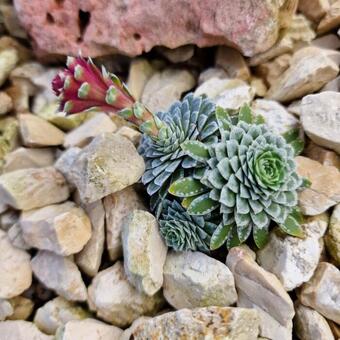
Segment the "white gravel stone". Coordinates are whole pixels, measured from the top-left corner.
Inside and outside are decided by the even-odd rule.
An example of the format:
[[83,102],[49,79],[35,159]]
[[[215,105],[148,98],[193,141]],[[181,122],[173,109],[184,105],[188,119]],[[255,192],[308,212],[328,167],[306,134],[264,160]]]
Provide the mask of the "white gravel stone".
[[2,299],[0,299],[0,322],[5,320],[7,317],[11,316],[14,312],[14,310],[11,304],[8,300]]
[[129,140],[116,134],[106,133],[96,137],[91,143],[83,149],[73,164],[70,175],[71,182],[75,184],[80,194],[81,200],[85,203],[90,203],[98,200],[110,194],[121,190],[137,182],[141,177],[145,169],[143,158],[139,155],[134,146]]
[[38,280],[48,288],[55,291],[59,295],[70,301],[85,301],[87,298],[87,293],[85,285],[82,280],[80,272],[75,264],[69,259],[47,251],[39,251],[37,255],[32,259],[31,263],[34,275],[38,278]]
[[124,258],[124,266],[127,277],[131,284],[137,288],[141,292],[151,296],[161,289],[163,282],[163,268],[166,258],[167,248],[159,232],[159,227],[156,218],[148,212],[140,210],[133,210],[126,219],[122,232],[122,238]]
[[290,291],[300,286],[311,278],[319,262],[321,253],[323,249],[323,245],[322,238],[326,231],[329,220],[328,214],[324,213],[323,214],[307,218],[302,227],[307,237],[302,239],[292,236],[284,235],[277,230],[271,233],[269,240],[265,247],[257,252],[257,257],[258,261],[262,267],[276,275],[283,285],[286,290]]
[[314,309],[327,318],[339,324],[340,322],[340,270],[330,263],[320,262],[311,280],[303,285],[299,297],[301,303]]
[[106,237],[107,247],[109,254],[111,260],[114,261],[123,255],[122,249],[121,234],[125,219],[129,213],[136,209],[145,209],[144,205],[141,199],[136,192],[132,186],[130,186],[122,190],[110,195],[106,196],[103,200],[104,207],[105,211],[106,233]]
[[29,254],[22,250],[14,247],[10,242],[5,232],[1,230],[0,231],[0,299],[8,299],[19,295],[31,286],[32,278],[32,271],[30,263],[30,258]]
[[41,208],[28,211],[21,214],[20,221],[20,225],[23,233],[23,237],[27,244],[33,247],[44,250],[48,250],[60,255],[66,256],[77,253],[82,250],[91,237],[91,221],[82,208],[76,206],[74,202],[68,201],[60,204],[52,205]]
[[164,301],[161,293],[158,293],[151,297],[138,292],[128,281],[124,271],[123,264],[118,261],[112,266],[98,273],[94,278],[88,289],[89,301],[90,310],[96,311],[98,317],[118,327],[124,327],[128,326],[136,319],[143,315],[152,315],[158,312]]
[[54,337],[45,334],[39,331],[37,327],[31,322],[20,320],[14,321],[8,321],[0,322],[0,339],[3,340],[54,340]]
[[69,189],[65,180],[62,174],[52,167],[44,167],[46,168],[32,169],[22,169],[7,173],[0,176],[0,203],[8,205],[16,209],[27,210],[38,208],[48,205],[61,202],[67,199],[69,195]]
[[123,331],[119,328],[111,325],[108,325],[104,323],[94,319],[86,319],[79,321],[80,320],[69,321],[62,327],[58,330],[56,339],[59,340],[112,340],[119,339]]
[[168,254],[164,268],[164,283],[163,292],[166,299],[175,309],[188,308],[192,308],[214,306],[228,306],[234,304],[237,299],[237,295],[235,287],[234,278],[228,267],[224,264],[200,252],[172,252]]
[[68,301],[61,297],[56,297],[45,304],[36,311],[34,318],[34,322],[37,327],[43,332],[47,334],[55,334],[58,328],[62,326],[68,322],[74,320],[81,320],[86,318],[90,316],[89,312],[83,309],[83,307],[79,306],[72,302]]

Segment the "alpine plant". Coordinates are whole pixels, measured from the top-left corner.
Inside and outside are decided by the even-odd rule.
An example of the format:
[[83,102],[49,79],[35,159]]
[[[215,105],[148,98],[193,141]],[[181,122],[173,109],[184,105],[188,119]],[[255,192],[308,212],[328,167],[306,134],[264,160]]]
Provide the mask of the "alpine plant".
[[302,236],[301,227],[302,217],[297,208],[297,191],[302,182],[295,170],[294,151],[300,151],[303,147],[296,131],[289,132],[284,138],[271,132],[258,117],[254,120],[248,107],[243,107],[239,113],[229,112],[215,106],[209,99],[188,94],[182,101],[175,102],[168,111],[153,114],[143,105],[135,100],[127,88],[115,75],[108,72],[103,67],[100,71],[90,59],[68,57],[67,68],[58,74],[52,82],[53,89],[59,99],[61,110],[69,114],[95,109],[99,109],[110,114],[116,114],[136,125],[143,134],[139,151],[145,159],[146,167],[142,180],[150,197],[150,205],[159,220],[161,234],[168,246],[176,250],[197,250],[205,252],[215,249],[226,243],[228,248],[244,242],[252,232],[257,247],[262,247],[267,239],[271,220],[279,225],[282,230],[291,235]]
[[297,190],[302,184],[302,180],[297,174],[294,160],[295,152],[282,136],[276,135],[270,131],[266,125],[254,123],[253,118],[248,107],[243,107],[237,117],[229,116],[228,112],[220,108],[216,109],[216,116],[220,129],[220,140],[210,146],[198,141],[187,141],[182,144],[182,149],[193,158],[202,163],[205,167],[194,171],[192,176],[179,179],[172,184],[169,190],[173,195],[184,198],[188,213],[194,216],[203,216],[218,209],[221,217],[221,222],[212,235],[210,249],[216,249],[226,242],[228,248],[238,245],[246,240],[252,232],[255,243],[259,248],[263,247],[268,238],[270,222],[274,221],[284,232],[296,236],[304,236],[300,227],[302,217],[297,208]]

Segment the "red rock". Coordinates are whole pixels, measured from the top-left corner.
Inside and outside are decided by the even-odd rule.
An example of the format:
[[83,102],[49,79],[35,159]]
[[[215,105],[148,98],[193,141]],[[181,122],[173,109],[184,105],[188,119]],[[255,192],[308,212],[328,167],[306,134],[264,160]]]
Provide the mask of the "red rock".
[[245,56],[251,56],[264,51],[271,47],[276,41],[280,24],[287,21],[292,14],[286,11],[286,3],[292,0],[280,1],[283,5],[279,8],[278,2],[258,0],[138,0],[123,1],[102,0],[14,0],[19,19],[34,41],[36,52],[42,56],[49,54],[76,55],[80,49],[84,56],[99,56],[116,52],[133,56],[150,50],[155,46],[161,45],[171,48],[189,44],[195,44],[201,47],[216,45],[230,45],[238,48]]

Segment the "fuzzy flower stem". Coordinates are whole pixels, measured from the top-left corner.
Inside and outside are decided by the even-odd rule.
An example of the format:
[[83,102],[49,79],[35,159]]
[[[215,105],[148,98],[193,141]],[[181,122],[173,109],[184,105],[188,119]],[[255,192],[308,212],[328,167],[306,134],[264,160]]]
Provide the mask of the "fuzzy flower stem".
[[136,125],[142,132],[154,137],[158,136],[163,123],[142,104],[134,99],[125,85],[118,77],[110,73],[103,67],[101,71],[96,67],[90,58],[86,60],[80,57],[68,57],[65,69],[58,74],[52,81],[53,90],[60,100],[60,109],[68,114],[72,114],[96,108],[104,111],[110,114],[116,114],[122,117],[126,120]]

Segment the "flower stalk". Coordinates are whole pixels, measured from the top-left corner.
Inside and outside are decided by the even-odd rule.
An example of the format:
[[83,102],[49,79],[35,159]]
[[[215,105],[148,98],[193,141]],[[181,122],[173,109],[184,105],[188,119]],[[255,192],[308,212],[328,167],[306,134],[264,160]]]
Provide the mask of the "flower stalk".
[[68,114],[72,114],[95,108],[102,110],[110,114],[116,114],[122,117],[126,120],[136,125],[142,132],[152,136],[158,136],[163,123],[141,103],[135,100],[126,87],[115,75],[110,73],[109,74],[103,66],[101,72],[90,59],[86,60],[80,57],[67,57],[67,67],[62,71],[53,79],[52,86],[53,90],[60,100],[60,109]]

